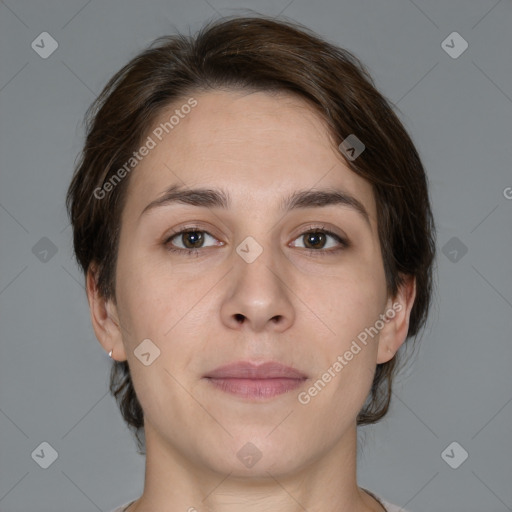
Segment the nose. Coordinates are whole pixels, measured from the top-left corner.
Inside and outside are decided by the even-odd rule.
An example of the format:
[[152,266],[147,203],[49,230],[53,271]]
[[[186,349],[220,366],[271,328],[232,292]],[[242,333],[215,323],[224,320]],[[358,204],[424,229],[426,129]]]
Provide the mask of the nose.
[[295,319],[295,310],[292,300],[294,295],[292,291],[293,283],[288,282],[293,278],[285,273],[284,261],[272,255],[270,250],[265,249],[254,261],[248,262],[236,253],[233,269],[229,273],[226,294],[221,307],[222,320],[226,326],[232,329],[260,332],[267,330],[274,332],[282,332],[287,330],[293,323]]

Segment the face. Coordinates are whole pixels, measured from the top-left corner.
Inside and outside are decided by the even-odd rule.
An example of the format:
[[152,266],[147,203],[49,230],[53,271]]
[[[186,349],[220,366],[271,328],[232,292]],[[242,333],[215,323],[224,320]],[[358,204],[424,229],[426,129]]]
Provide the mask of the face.
[[[108,303],[108,313],[122,328],[108,340],[118,360],[128,360],[135,389],[145,415],[146,433],[165,452],[214,471],[241,476],[283,472],[306,465],[328,453],[339,453],[370,390],[376,364],[391,359],[382,346],[383,335],[396,344],[394,320],[388,321],[394,300],[388,298],[377,228],[377,212],[371,185],[348,168],[341,155],[333,148],[321,119],[304,102],[291,96],[218,91],[194,95],[197,103],[162,140],[150,133],[156,144],[131,173],[122,219],[116,276],[116,305]],[[292,378],[286,373],[222,375],[212,378],[217,367],[240,361],[255,363],[274,362],[297,369],[302,378]],[[184,194],[194,189],[210,189],[209,202],[196,193],[187,203],[161,199],[171,187],[181,187]],[[340,201],[306,201],[308,192],[338,192]],[[162,113],[154,128],[167,121],[179,104]],[[288,198],[303,191],[303,203],[289,205]],[[253,466],[243,457],[261,454],[261,459]],[[228,205],[211,201],[215,191]]]

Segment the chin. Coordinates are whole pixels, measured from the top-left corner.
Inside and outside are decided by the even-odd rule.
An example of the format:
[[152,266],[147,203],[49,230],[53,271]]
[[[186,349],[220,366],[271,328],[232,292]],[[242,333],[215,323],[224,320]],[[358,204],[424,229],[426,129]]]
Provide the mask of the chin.
[[[292,447],[295,443],[286,444],[286,439],[278,439],[270,440],[269,434],[275,426],[257,435],[239,436],[229,442],[230,448],[220,455],[216,462],[222,461],[221,466],[216,469],[222,473],[230,473],[232,477],[248,478],[248,477],[268,479],[270,474],[275,477],[292,472],[301,465],[300,454]],[[228,452],[232,456],[225,457]]]

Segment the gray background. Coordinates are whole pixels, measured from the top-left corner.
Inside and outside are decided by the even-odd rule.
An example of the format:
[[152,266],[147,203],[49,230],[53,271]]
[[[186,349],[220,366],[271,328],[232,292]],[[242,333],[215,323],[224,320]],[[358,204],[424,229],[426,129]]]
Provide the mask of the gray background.
[[[512,279],[511,275],[512,219],[512,6],[510,1],[333,0],[231,1],[110,0],[0,1],[0,102],[1,178],[0,201],[1,237],[0,312],[1,316],[0,401],[0,508],[1,512],[107,511],[142,494],[145,463],[108,390],[110,360],[95,338],[91,325],[82,277],[72,258],[70,229],[63,200],[83,138],[82,119],[86,109],[111,75],[157,36],[179,30],[195,32],[204,21],[220,15],[243,14],[246,7],[271,16],[282,13],[355,53],[369,68],[380,90],[401,109],[399,115],[416,143],[428,173],[438,232],[438,288],[429,324],[410,362],[396,383],[390,413],[381,423],[360,431],[359,484],[412,512],[503,512],[512,510],[512,343]],[[58,49],[44,60],[30,45],[45,30],[58,42]],[[42,469],[31,455],[45,441],[57,451],[59,458],[47,469]],[[455,30],[468,42],[468,49],[454,59],[441,44]],[[451,462],[459,462],[463,448],[470,456],[456,470],[449,466],[441,454],[455,440],[460,446],[449,452]]]

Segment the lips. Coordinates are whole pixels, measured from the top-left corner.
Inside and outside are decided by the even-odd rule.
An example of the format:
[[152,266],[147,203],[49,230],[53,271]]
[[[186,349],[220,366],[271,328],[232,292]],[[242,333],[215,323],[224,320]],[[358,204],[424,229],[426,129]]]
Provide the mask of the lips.
[[297,369],[274,362],[266,362],[262,364],[257,364],[249,362],[239,361],[219,367],[205,375],[206,378],[219,379],[279,379],[307,379],[306,375]]
[[241,361],[219,367],[205,375],[205,379],[216,389],[247,401],[266,401],[295,389],[302,385],[308,377],[297,369],[274,362],[267,362],[258,365],[254,363]]

